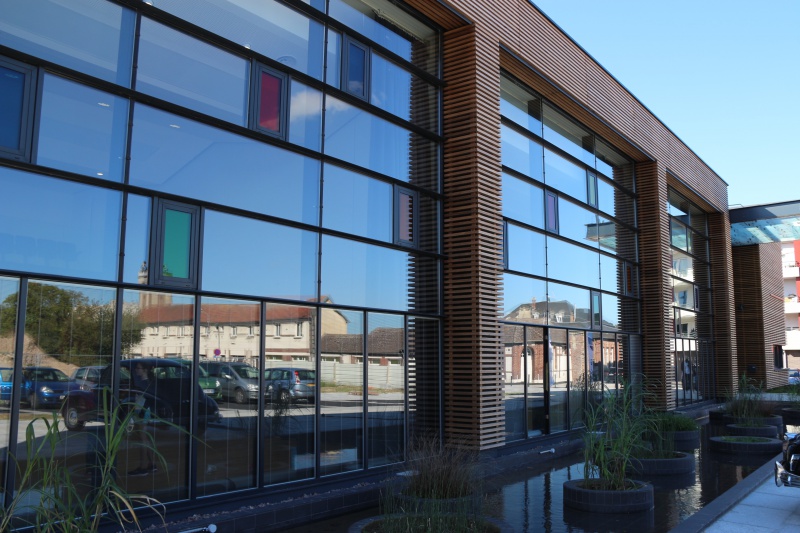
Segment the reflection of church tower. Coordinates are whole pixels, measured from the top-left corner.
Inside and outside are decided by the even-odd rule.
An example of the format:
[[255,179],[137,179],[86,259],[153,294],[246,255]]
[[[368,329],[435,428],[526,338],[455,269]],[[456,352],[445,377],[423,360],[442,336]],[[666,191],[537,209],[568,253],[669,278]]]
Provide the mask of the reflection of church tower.
[[[165,306],[172,304],[172,295],[167,293],[151,292],[143,290],[139,292],[140,298],[139,304],[141,308],[146,308],[160,305]],[[138,283],[146,287],[148,284],[148,266],[145,260],[140,267],[138,274]]]

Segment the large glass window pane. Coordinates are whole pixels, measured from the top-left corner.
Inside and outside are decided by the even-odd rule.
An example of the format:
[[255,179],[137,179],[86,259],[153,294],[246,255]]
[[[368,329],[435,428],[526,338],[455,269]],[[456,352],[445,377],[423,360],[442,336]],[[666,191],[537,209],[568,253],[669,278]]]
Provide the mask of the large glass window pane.
[[545,181],[546,184],[583,202],[587,202],[587,175],[586,170],[551,150],[544,149]]
[[579,428],[585,424],[585,416],[586,400],[588,388],[587,365],[586,333],[582,331],[570,330],[568,335],[569,357],[569,408],[570,416],[569,420],[571,428]]
[[430,434],[439,429],[440,413],[440,324],[440,320],[418,317],[408,317],[408,392],[409,423],[408,432],[409,440],[413,442],[417,437]]
[[0,212],[0,239],[5,245],[0,248],[0,268],[12,270],[107,280],[117,280],[121,211],[121,193],[91,186],[0,167],[0,188],[3,192],[3,208]]
[[602,293],[602,309],[603,329],[608,330],[620,330],[620,299],[618,296]]
[[543,107],[544,138],[548,141],[587,164],[594,167],[595,163],[594,148],[594,136],[589,132],[558,111],[546,102]]
[[289,141],[313,150],[319,151],[321,147],[322,127],[322,93],[302,83],[292,80],[289,110]]
[[620,191],[617,190],[614,186],[600,178],[597,179],[598,195],[598,208],[602,211],[614,217],[616,213],[616,207],[615,202],[617,196],[625,197],[626,195]]
[[249,62],[149,19],[143,17],[139,44],[136,88],[140,91],[239,125],[246,125],[247,96],[249,88]]
[[588,328],[590,324],[590,290],[579,288],[552,282],[548,282],[548,321],[552,324],[572,324],[577,327]]
[[694,281],[694,266],[695,260],[687,254],[674,249],[671,250],[672,256],[672,267],[671,274],[689,281]]
[[631,191],[635,191],[634,172],[632,161],[612,147],[600,139],[596,139],[596,167],[599,172]]
[[525,401],[526,365],[531,359],[527,354],[524,338],[524,326],[508,325],[502,325],[504,352],[504,396],[503,400],[505,415],[505,440],[508,442],[523,439],[527,435]]
[[128,87],[130,83],[135,16],[134,12],[104,0],[71,0],[67,2],[56,0],[8,0],[3,3],[3,15],[0,19],[0,44],[4,45],[99,78]]
[[[10,420],[11,409],[14,404],[19,405],[19,391],[23,388],[14,387],[15,354],[16,338],[16,325],[19,301],[19,280],[12,278],[0,277],[0,338],[4,339],[0,344],[0,416],[4,420]],[[11,425],[7,423],[0,427],[0,475],[5,475],[8,462],[10,431]]]
[[[626,288],[622,286],[621,282],[622,278],[621,264],[617,259],[600,253],[600,264],[601,286],[602,290],[618,293],[626,292]],[[636,280],[633,278],[631,286],[634,289]]]
[[323,197],[324,205],[322,221],[324,227],[344,232],[389,242],[393,241],[393,189],[392,185],[344,169],[333,165],[324,165]]
[[537,320],[544,324],[547,312],[547,300],[546,281],[505,273],[503,277],[503,316],[510,320],[520,319]]
[[[315,473],[315,403],[320,386],[316,372],[316,356],[317,314],[315,308],[267,303],[266,307],[265,356],[265,398],[268,402],[266,427],[267,441],[263,443],[264,478],[267,485],[313,477]],[[252,353],[257,353],[257,342]]]
[[538,143],[530,139],[506,126],[501,125],[501,144],[502,164],[533,179],[539,181],[543,181],[543,172],[542,168],[543,152],[542,146]]
[[322,236],[322,259],[321,294],[328,296],[337,304],[398,310],[407,310],[409,306],[409,265],[410,257],[408,253],[329,236]]
[[[316,297],[317,236],[313,233],[298,229],[208,210],[205,212],[202,269],[202,288],[206,290],[233,293],[296,299],[307,299]],[[236,265],[235,271],[231,269],[231,265]]]
[[[61,433],[62,445],[51,448],[45,445],[41,453],[58,455],[58,461],[70,462],[70,482],[80,498],[85,498],[94,487],[93,481],[102,444],[97,432],[102,419],[102,386],[111,384],[101,379],[104,370],[109,368],[113,357],[116,291],[109,288],[44,282],[31,280],[28,285],[25,330],[26,341],[22,356],[22,400],[25,410],[34,410],[36,415],[50,419],[54,411],[62,414],[62,424],[68,431]],[[124,469],[125,455],[133,449],[122,435],[126,429],[120,428],[117,436],[124,438],[115,468]],[[25,431],[31,416],[22,414],[20,422],[20,431],[18,439],[24,443]],[[137,334],[122,338],[123,345],[129,346],[138,341]],[[40,472],[35,472],[32,483],[40,482]],[[36,427],[37,436],[43,434],[43,429]],[[18,489],[21,480],[17,477]]]
[[363,467],[363,457],[364,383],[364,314],[359,312],[330,309],[323,309],[321,317],[321,328],[322,334],[320,342],[321,371],[320,388],[320,463],[321,475],[333,474],[356,470]]
[[123,277],[123,282],[148,285],[148,273],[147,262],[149,255],[151,208],[151,198],[130,194],[127,198],[127,206],[125,226],[125,247]]
[[[419,176],[426,178],[436,172],[436,162],[434,144],[425,140],[405,129],[332,97],[328,96],[325,114],[325,153],[343,160],[403,181],[411,181]],[[412,145],[422,153],[428,151],[431,157],[427,160],[415,161],[412,174],[411,149]]]
[[155,190],[221,204],[311,224],[318,222],[320,165],[317,161],[288,151],[142,105],[136,105],[131,152],[130,175],[131,184]]
[[598,229],[598,218],[596,214],[560,196],[558,200],[559,235],[586,244],[596,247],[599,239],[597,237]]
[[330,28],[327,31],[328,38],[327,51],[327,64],[326,68],[325,81],[333,87],[339,87],[341,72],[341,50],[342,34]]
[[548,364],[549,411],[550,433],[569,430],[569,399],[568,395],[569,373],[569,356],[567,330],[551,328],[549,329]]
[[[629,243],[635,242],[634,234],[629,230],[601,216],[598,216],[598,225],[591,238],[596,239],[601,249],[607,252],[613,253],[617,253],[618,242]],[[634,256],[628,259],[635,260],[635,249],[632,250],[628,249]]]
[[123,181],[128,120],[128,100],[78,84],[56,76],[46,75],[44,79],[42,101],[37,139],[36,164],[118,182]]
[[[126,487],[129,492],[149,494],[163,503],[188,498],[190,446],[196,446],[200,457],[208,439],[213,443],[217,433],[220,415],[218,404],[201,390],[197,392],[197,402],[192,404],[192,388],[196,387],[191,364],[194,352],[194,319],[195,299],[185,295],[127,290],[124,294],[124,306],[127,314],[123,319],[123,332],[139,332],[139,340],[122,347],[122,359],[119,370],[120,396],[123,401],[142,402],[145,413],[141,424],[137,424],[129,441],[130,447],[123,460]],[[212,479],[211,473],[200,476],[204,481]],[[197,414],[197,426],[192,428],[192,417]],[[157,454],[147,452],[148,445],[156,450]],[[214,490],[202,485],[201,491]],[[163,424],[162,419],[175,425]]]
[[672,219],[670,224],[671,236],[671,242],[672,246],[684,251],[691,253],[692,251],[691,238],[692,234],[688,232],[686,227]]
[[527,230],[512,224],[507,224],[507,239],[508,269],[544,277],[546,273],[546,263],[545,236],[538,232]]
[[320,80],[322,75],[324,36],[323,25],[275,0],[263,0],[256,2],[245,0],[160,0],[154,4],[161,9],[255,51]]
[[[428,130],[438,133],[438,100],[439,90],[401,67],[373,51],[370,69],[371,76],[370,89],[371,93],[370,102],[378,107]],[[412,102],[415,108],[412,114]]]
[[406,367],[405,330],[403,316],[373,313],[369,313],[367,318],[370,332],[367,339],[368,368],[368,422],[367,435],[368,463],[370,468],[400,462],[405,459],[405,371]]
[[31,110],[32,91],[34,74],[33,68],[25,65],[0,59],[0,104],[0,155],[20,160],[27,160],[29,148],[28,132],[31,128],[32,115]]
[[[236,403],[232,393],[235,386],[254,387],[257,394],[258,380],[243,372],[234,374],[221,371],[225,362],[242,361],[246,364],[254,364],[253,371],[258,367],[260,311],[259,302],[214,298],[203,298],[200,307],[199,340],[200,366],[198,370],[201,389],[223,407],[225,416],[209,426],[204,435],[204,445],[199,446],[197,459],[198,495],[205,495],[254,487],[257,479],[256,454],[258,435],[258,412],[255,401],[246,396],[247,401],[242,404]],[[250,333],[240,336],[235,334],[241,329]],[[192,362],[188,358],[184,364]]]
[[603,372],[602,374],[604,386],[608,389],[615,389],[623,384],[623,379],[621,361],[618,360],[616,337],[614,333],[602,333],[602,366]]
[[534,95],[517,84],[505,78],[501,78],[501,107],[500,109],[502,116],[511,120],[536,135],[542,137],[541,106],[541,99],[538,95]]
[[503,215],[507,217],[538,228],[544,228],[544,211],[543,188],[505,173],[502,174],[503,202]]
[[584,285],[594,288],[600,288],[599,269],[599,260],[598,253],[552,237],[547,237],[547,277]]
[[527,394],[526,411],[527,432],[528,436],[536,436],[547,432],[548,416],[545,398],[545,379],[547,379],[547,365],[545,360],[549,355],[549,350],[545,338],[545,329],[538,327],[526,327],[525,351],[526,367],[526,390]]

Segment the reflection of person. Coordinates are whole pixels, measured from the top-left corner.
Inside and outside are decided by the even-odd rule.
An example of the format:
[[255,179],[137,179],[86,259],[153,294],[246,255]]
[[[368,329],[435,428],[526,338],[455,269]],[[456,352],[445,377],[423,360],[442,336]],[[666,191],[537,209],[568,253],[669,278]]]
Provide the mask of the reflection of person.
[[[135,363],[133,377],[133,387],[141,392],[137,395],[135,400],[136,408],[136,419],[146,422],[150,417],[150,408],[145,406],[146,399],[144,393],[150,390],[153,383],[151,371],[147,366],[140,362]],[[128,476],[143,476],[148,474],[157,472],[158,468],[154,461],[153,452],[150,448],[152,441],[150,436],[146,432],[148,427],[144,426],[138,429],[142,444],[139,448],[139,464],[137,468],[128,472]]]
[[692,369],[688,358],[685,358],[683,364],[683,389],[690,389],[692,381],[691,380]]

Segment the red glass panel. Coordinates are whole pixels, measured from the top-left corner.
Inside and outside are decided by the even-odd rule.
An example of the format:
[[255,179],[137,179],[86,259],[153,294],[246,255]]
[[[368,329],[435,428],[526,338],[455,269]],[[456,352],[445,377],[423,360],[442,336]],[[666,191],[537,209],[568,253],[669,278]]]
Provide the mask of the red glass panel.
[[266,72],[261,72],[261,86],[259,108],[259,128],[276,132],[281,132],[281,89],[282,79]]

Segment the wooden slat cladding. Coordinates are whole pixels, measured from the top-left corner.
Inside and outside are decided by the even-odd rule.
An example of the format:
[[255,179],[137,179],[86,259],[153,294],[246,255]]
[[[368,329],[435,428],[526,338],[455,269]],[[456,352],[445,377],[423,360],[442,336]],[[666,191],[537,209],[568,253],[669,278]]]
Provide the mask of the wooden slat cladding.
[[731,250],[730,220],[727,212],[708,214],[709,256],[711,265],[712,301],[716,363],[716,378],[717,394],[723,394],[736,388],[737,349],[733,289],[734,291],[733,264]]
[[675,408],[674,392],[666,385],[672,380],[674,364],[670,347],[670,337],[673,327],[671,278],[668,274],[671,268],[669,217],[666,210],[668,189],[664,179],[665,169],[657,162],[639,163],[636,168],[639,195],[639,227],[641,232],[639,245],[641,265],[640,274],[640,284],[642,303],[642,332],[644,337],[642,349],[642,370],[650,395],[648,399],[655,408]]
[[500,139],[498,50],[495,43],[473,25],[445,33],[444,78],[447,84],[444,93],[444,191],[446,198],[444,205],[444,281],[445,299],[444,371],[445,432],[447,440],[471,443],[476,448],[485,449],[505,444],[505,415],[503,404],[503,356],[499,318],[502,265],[502,244]]
[[772,350],[773,345],[781,345],[785,344],[782,266],[780,243],[764,244],[733,247],[733,267],[732,271],[735,285],[736,323],[738,358],[738,376],[745,375],[768,388],[786,384],[786,371],[775,371]]
[[[727,211],[727,185],[692,151],[681,141],[640,102],[568,37],[526,0],[500,0],[496,2],[481,0],[442,0],[486,31],[492,34],[498,47],[503,46],[530,67],[519,68],[518,61],[504,61],[503,67],[513,69],[513,73],[577,119],[639,161],[644,157],[623,140],[626,139],[676,174],[700,195],[704,197],[719,211]],[[436,14],[435,4],[429,0],[409,0],[410,4],[440,23],[445,20],[445,14]]]

